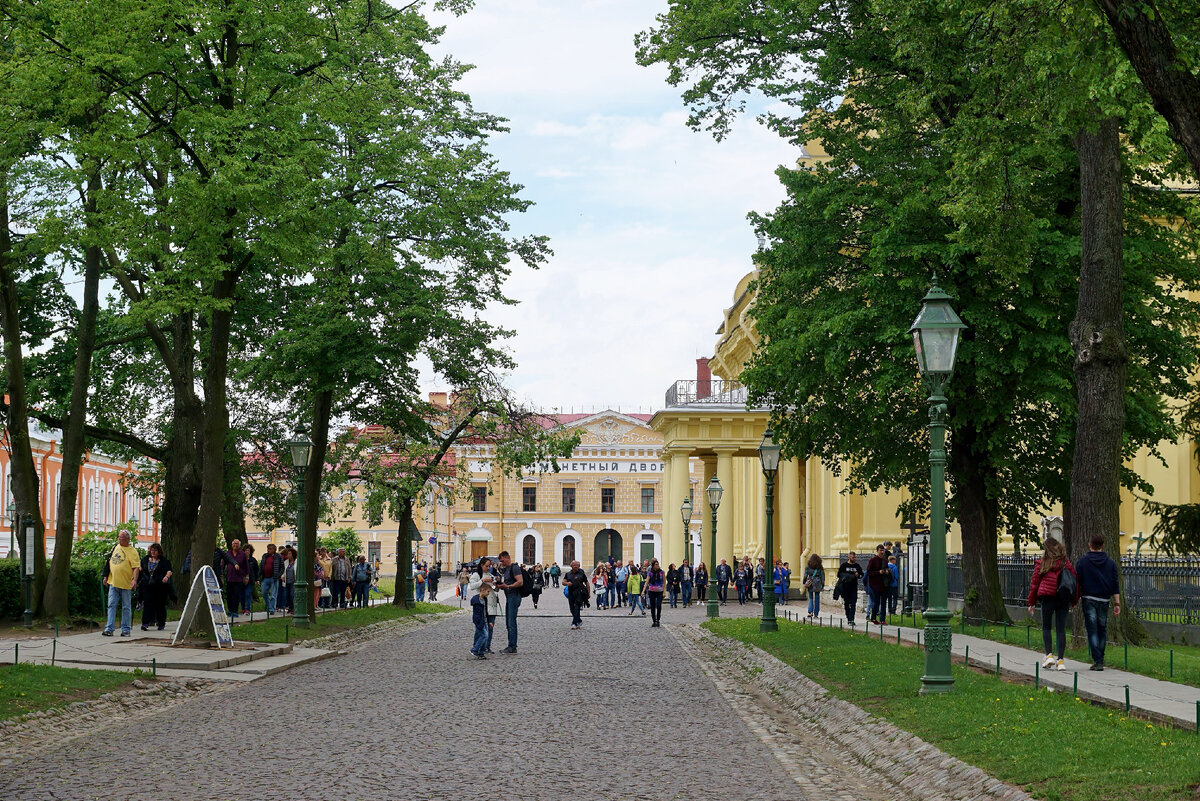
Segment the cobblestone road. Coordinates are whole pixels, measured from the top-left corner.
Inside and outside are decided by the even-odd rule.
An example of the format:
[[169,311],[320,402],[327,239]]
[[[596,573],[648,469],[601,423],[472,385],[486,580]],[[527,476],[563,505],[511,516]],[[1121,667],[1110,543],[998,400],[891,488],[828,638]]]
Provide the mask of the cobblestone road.
[[[300,667],[224,693],[197,698],[122,728],[108,728],[11,766],[0,779],[0,799],[255,799],[459,799],[485,796],[532,799],[649,797],[658,801],[687,798],[804,799],[803,793],[666,628],[651,629],[647,618],[625,616],[623,610],[590,614],[582,630],[570,632],[561,593],[549,592],[536,612],[524,604],[519,653],[476,662],[468,653],[471,627],[465,615],[374,641],[345,656]],[[495,651],[504,646],[503,619],[497,624]]]

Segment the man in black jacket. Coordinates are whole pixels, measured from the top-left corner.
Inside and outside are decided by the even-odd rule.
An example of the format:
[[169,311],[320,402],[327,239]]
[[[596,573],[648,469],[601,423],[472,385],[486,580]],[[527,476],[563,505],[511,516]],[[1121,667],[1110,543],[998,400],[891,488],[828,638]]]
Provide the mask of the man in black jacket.
[[1113,603],[1113,615],[1120,615],[1120,600],[1118,588],[1118,572],[1116,564],[1104,551],[1105,539],[1102,534],[1093,534],[1089,542],[1089,551],[1077,562],[1076,567],[1083,614],[1093,664],[1090,669],[1096,671],[1103,671],[1107,636],[1107,622],[1109,603]]
[[856,552],[849,552],[847,561],[841,564],[837,573],[837,583],[835,589],[835,597],[840,595],[843,602],[847,620],[851,626],[856,625],[854,621],[858,597],[858,582],[863,576],[863,567],[856,562]]
[[716,567],[717,593],[721,605],[725,605],[727,596],[727,591],[728,585],[732,577],[732,571],[725,559],[721,559],[720,564]]
[[571,630],[578,630],[582,625],[580,613],[580,609],[589,596],[588,580],[585,572],[581,569],[578,561],[572,561],[570,570],[562,577],[568,592],[567,596],[572,619]]

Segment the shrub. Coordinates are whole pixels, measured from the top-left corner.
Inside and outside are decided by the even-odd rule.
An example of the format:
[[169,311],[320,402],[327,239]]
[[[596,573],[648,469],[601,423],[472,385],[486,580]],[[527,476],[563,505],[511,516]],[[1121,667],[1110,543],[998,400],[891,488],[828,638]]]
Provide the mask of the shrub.
[[[68,589],[69,611],[72,616],[103,616],[106,612],[105,589],[101,583],[101,573],[104,557],[87,558],[73,559],[70,568]],[[0,620],[15,620],[20,618],[24,611],[24,599],[19,559],[0,560]]]

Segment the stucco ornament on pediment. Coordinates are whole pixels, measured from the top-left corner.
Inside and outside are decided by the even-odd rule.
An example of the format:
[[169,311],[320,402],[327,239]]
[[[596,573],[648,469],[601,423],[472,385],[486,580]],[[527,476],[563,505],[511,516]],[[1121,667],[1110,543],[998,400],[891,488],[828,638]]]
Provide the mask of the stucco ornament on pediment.
[[637,425],[626,422],[614,417],[607,417],[590,423],[585,426],[581,436],[581,444],[611,446],[627,444],[661,444],[661,436],[655,432]]

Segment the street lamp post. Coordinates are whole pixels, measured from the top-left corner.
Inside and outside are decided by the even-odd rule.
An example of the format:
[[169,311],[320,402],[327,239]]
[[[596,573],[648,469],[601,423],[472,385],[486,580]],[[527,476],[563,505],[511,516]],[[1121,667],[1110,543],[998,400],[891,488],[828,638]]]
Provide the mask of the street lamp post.
[[707,615],[710,619],[719,617],[719,606],[716,574],[717,564],[717,549],[716,545],[717,521],[717,512],[723,493],[723,489],[717,477],[713,476],[706,490],[707,497],[711,512],[710,545],[710,564],[708,569],[709,579],[707,606]]
[[297,481],[297,539],[299,555],[299,562],[296,568],[293,603],[294,612],[293,625],[298,628],[309,628],[311,621],[308,613],[309,593],[309,576],[313,569],[309,555],[309,545],[305,525],[305,490],[306,472],[311,461],[313,446],[303,426],[296,427],[293,440],[288,443],[292,464],[296,471]]
[[928,587],[929,591],[928,607],[925,613],[925,673],[922,677],[921,694],[944,693],[952,690],[954,681],[951,669],[951,631],[947,597],[946,531],[945,512],[945,469],[947,458],[945,449],[947,404],[946,387],[952,375],[961,331],[966,327],[950,306],[950,297],[938,287],[935,274],[933,284],[923,301],[921,312],[911,328],[920,373],[929,391],[930,471],[931,478]]
[[10,525],[10,546],[7,558],[14,559],[17,557],[15,546],[15,535],[18,523],[18,517],[15,502],[10,502],[7,507],[7,515]]
[[681,505],[681,514],[684,532],[683,538],[684,542],[683,559],[688,559],[687,555],[690,544],[690,525],[693,515],[693,507],[691,497],[685,497]]
[[774,442],[772,429],[767,428],[758,450],[762,469],[766,482],[765,510],[766,514],[765,542],[766,562],[763,580],[762,617],[760,624],[760,631],[765,632],[778,631],[778,626],[775,617],[773,517],[774,485],[780,459],[780,446]]
[[21,562],[25,607],[23,615],[23,624],[25,628],[32,628],[33,618],[33,582],[35,569],[34,554],[34,543],[36,536],[36,525],[32,515],[25,515],[21,520],[23,540],[21,550]]

